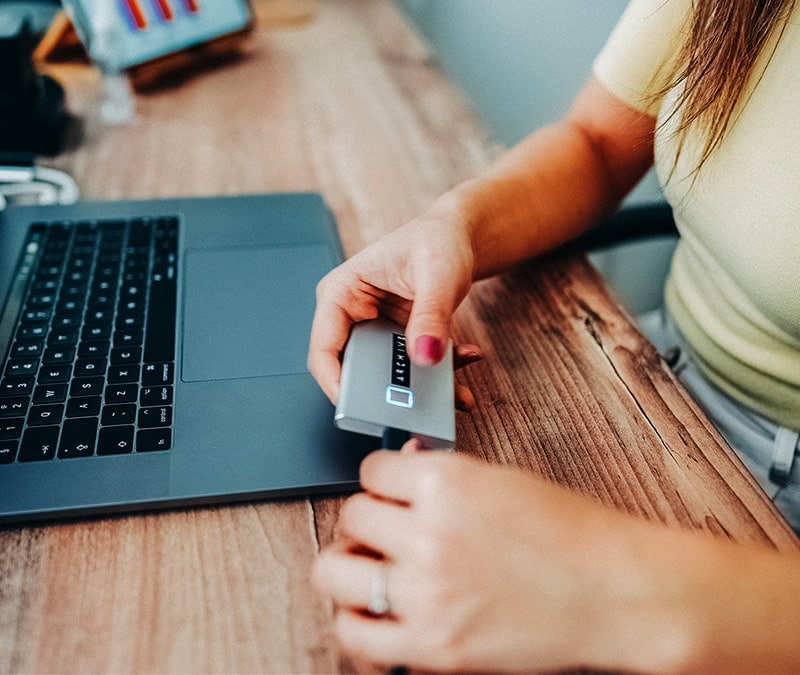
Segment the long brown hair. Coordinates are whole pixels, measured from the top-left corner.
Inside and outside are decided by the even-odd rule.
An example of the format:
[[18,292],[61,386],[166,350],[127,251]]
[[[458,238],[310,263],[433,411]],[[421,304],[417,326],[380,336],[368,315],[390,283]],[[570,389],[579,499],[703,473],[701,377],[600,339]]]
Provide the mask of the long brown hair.
[[770,37],[777,30],[782,31],[797,0],[694,0],[688,36],[679,55],[674,73],[663,93],[677,84],[684,84],[676,109],[680,117],[677,134],[684,139],[686,131],[695,125],[705,134],[705,144],[696,169],[699,169],[727,133],[733,122],[733,112],[750,78],[763,74],[755,72],[755,65]]

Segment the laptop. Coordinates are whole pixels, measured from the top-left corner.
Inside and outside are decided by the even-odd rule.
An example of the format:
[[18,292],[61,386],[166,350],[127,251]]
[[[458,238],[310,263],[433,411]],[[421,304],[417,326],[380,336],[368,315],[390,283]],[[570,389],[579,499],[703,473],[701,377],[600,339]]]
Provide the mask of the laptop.
[[72,205],[11,206],[0,217],[0,524],[356,490],[360,461],[380,440],[335,428],[333,407],[305,368],[317,281],[343,258],[333,218],[321,196],[312,192],[77,203]]

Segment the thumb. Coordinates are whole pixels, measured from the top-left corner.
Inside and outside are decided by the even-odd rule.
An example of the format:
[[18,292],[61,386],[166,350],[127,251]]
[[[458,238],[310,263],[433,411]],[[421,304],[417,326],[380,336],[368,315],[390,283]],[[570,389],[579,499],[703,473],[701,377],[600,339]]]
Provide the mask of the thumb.
[[428,295],[414,300],[406,327],[407,349],[413,363],[423,366],[429,366],[439,363],[444,357],[450,335],[450,322],[454,308],[453,301],[443,300],[441,295]]

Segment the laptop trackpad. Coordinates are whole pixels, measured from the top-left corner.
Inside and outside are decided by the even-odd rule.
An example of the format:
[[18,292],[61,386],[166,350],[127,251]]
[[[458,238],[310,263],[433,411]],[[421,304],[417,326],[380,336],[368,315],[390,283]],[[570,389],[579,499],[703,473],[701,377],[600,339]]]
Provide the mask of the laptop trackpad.
[[259,377],[307,372],[306,362],[308,339],[315,303],[315,284],[335,263],[328,246],[320,244],[271,248],[188,250],[185,258],[182,381],[197,381]]

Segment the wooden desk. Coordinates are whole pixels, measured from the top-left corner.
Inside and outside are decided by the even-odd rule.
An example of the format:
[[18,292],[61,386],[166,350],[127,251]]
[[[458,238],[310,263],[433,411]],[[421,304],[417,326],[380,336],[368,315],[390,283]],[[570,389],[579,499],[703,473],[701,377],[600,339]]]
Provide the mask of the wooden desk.
[[[136,120],[122,128],[103,127],[94,116],[97,76],[86,66],[60,66],[55,72],[67,86],[70,109],[86,119],[86,140],[51,163],[72,173],[87,199],[320,189],[334,210],[349,254],[418,213],[446,188],[482,169],[500,151],[433,63],[425,47],[387,0],[327,0],[317,3],[313,21],[299,26],[258,30],[241,60],[138,98]],[[209,508],[0,531],[0,672],[191,671],[331,672],[347,668],[330,636],[331,607],[308,586],[309,570],[320,545],[329,540],[341,497]],[[788,551],[799,547],[796,539],[608,293],[597,275],[581,256],[563,254],[479,284],[459,312],[456,338],[481,343],[487,358],[460,375],[478,396],[478,410],[458,418],[459,449],[493,461],[515,463],[631,512],[672,525],[703,528],[743,541],[760,541]]]

